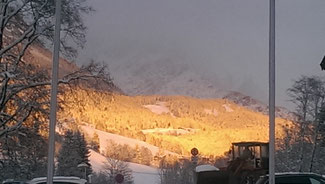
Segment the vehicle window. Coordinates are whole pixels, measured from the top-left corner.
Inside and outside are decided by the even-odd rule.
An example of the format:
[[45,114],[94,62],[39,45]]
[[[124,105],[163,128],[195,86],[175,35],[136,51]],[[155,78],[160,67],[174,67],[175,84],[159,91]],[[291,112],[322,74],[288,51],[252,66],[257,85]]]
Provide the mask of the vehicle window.
[[290,176],[288,177],[284,177],[276,178],[275,181],[276,184],[311,184],[311,182],[308,177],[300,176]]
[[311,184],[322,184],[322,182],[316,179],[312,178],[310,178],[310,180]]
[[[75,184],[77,183],[67,182],[53,182],[53,184]],[[46,182],[41,182],[43,183],[37,183],[40,184],[46,184]]]
[[[285,176],[287,177],[277,178],[276,179],[275,183],[278,184],[325,184],[325,180],[321,178],[315,178],[303,176]],[[255,183],[258,184],[269,184],[269,180],[265,181],[265,179],[261,178]]]

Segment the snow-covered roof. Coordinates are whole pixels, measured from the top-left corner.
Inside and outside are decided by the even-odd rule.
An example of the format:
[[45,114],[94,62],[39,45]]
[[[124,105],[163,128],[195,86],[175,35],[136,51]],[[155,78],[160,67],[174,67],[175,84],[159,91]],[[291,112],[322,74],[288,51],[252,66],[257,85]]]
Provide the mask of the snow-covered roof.
[[[279,173],[275,173],[275,176],[279,176],[294,175],[310,175],[319,176],[325,178],[324,176],[325,176],[325,175],[322,175],[316,173],[310,172],[283,172]],[[265,176],[269,176],[268,174]]]
[[283,172],[281,173],[275,173],[275,175],[299,175],[300,173],[300,175],[304,174],[309,175],[319,175],[319,174],[311,172]]
[[219,169],[214,166],[210,165],[200,165],[196,167],[195,170],[198,174],[198,172],[213,171],[219,171]]
[[[85,184],[86,182],[86,180],[84,179],[80,179],[79,177],[75,177],[69,176],[70,177],[64,176],[54,176],[53,179],[54,182],[64,182],[80,184]],[[35,184],[47,182],[47,178],[45,177],[37,177],[39,178],[35,178],[28,182],[30,184]]]

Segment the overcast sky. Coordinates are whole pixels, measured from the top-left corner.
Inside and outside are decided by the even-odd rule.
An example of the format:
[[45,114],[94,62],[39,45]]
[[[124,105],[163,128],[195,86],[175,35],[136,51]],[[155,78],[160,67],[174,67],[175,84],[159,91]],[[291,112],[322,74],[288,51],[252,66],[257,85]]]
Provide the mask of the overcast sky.
[[[91,0],[92,5],[97,11],[85,19],[89,27],[86,46],[80,55],[80,62],[93,58],[97,60],[112,62],[118,62],[126,53],[141,52],[145,54],[150,52],[177,53],[185,57],[187,62],[199,66],[206,72],[215,74],[221,79],[225,81],[229,80],[229,88],[240,91],[266,102],[268,98],[268,30],[269,0],[264,0]],[[319,64],[325,53],[325,0],[276,0],[276,101],[277,105],[289,107],[285,90],[291,85],[293,80],[302,75],[318,75],[325,76],[320,70]]]

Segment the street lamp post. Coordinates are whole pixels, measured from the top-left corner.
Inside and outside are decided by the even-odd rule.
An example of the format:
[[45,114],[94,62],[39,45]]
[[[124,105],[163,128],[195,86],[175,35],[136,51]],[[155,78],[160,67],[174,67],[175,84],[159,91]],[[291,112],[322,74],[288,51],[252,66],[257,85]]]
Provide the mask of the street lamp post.
[[83,162],[83,163],[78,164],[78,166],[76,167],[80,168],[84,168],[84,179],[87,180],[87,169],[88,165],[87,164]]
[[61,14],[61,0],[56,0],[55,15],[55,23],[54,44],[53,58],[52,71],[51,92],[50,110],[49,143],[48,156],[47,177],[47,184],[52,184],[53,182],[54,168],[54,163],[55,141],[55,132],[56,122],[57,102],[57,98],[58,76],[59,60],[60,40],[60,36]]
[[270,0],[270,14],[269,21],[270,19],[269,26],[269,184],[275,184],[275,130],[275,0]]

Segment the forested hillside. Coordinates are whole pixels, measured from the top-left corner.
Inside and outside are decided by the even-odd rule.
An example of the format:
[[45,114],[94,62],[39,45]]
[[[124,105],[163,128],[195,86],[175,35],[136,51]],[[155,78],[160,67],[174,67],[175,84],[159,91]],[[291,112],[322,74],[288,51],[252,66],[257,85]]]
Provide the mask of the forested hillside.
[[[268,141],[268,117],[262,114],[257,113],[235,104],[230,101],[223,99],[198,99],[181,96],[139,96],[133,97],[93,91],[79,90],[75,92],[68,92],[62,97],[66,104],[63,108],[60,114],[61,121],[72,121],[81,124],[85,123],[93,125],[97,129],[124,136],[138,139],[170,151],[185,155],[189,155],[191,148],[196,147],[200,150],[201,154],[207,156],[221,156],[229,149],[231,142],[242,141]],[[284,135],[284,130],[293,125],[290,121],[282,119],[277,119],[277,137],[281,139]]]

